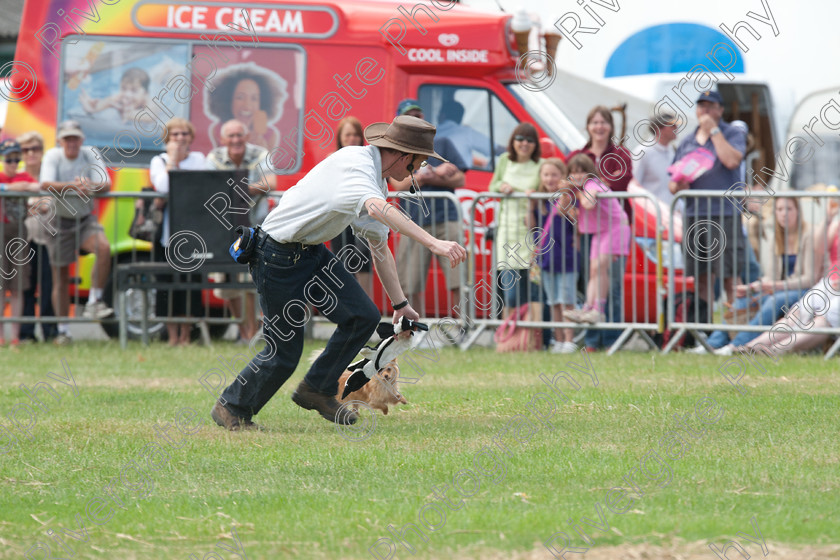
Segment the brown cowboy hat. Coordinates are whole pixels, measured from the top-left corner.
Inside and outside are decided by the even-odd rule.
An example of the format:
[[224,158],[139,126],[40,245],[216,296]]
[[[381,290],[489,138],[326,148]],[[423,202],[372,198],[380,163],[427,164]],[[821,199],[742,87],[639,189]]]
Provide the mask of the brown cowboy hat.
[[436,130],[435,126],[424,120],[410,116],[404,115],[395,117],[391,123],[373,123],[365,128],[364,135],[368,143],[378,147],[394,149],[403,152],[434,157],[445,162],[449,161],[434,151],[434,138]]

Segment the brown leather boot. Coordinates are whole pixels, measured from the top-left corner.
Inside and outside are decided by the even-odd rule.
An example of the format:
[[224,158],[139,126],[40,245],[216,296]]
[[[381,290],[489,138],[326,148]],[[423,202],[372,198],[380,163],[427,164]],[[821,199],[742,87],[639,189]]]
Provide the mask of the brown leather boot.
[[319,392],[313,388],[303,379],[291,397],[294,403],[305,409],[318,411],[323,418],[338,424],[346,425],[355,423],[358,418],[358,414],[351,410],[343,408],[341,406],[334,396],[326,395]]
[[238,417],[233,414],[217,400],[211,411],[211,417],[218,425],[223,427],[230,431],[239,431],[244,429],[245,420]]

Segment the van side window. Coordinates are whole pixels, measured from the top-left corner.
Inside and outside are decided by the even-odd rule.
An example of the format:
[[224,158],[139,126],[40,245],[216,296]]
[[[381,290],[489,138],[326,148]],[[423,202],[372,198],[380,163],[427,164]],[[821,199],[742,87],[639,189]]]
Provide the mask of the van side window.
[[422,85],[419,90],[419,101],[424,110],[426,119],[437,127],[437,136],[450,139],[469,169],[488,171],[494,171],[497,157],[505,152],[508,139],[512,131],[518,123],[514,116],[496,96],[486,89],[438,85]]

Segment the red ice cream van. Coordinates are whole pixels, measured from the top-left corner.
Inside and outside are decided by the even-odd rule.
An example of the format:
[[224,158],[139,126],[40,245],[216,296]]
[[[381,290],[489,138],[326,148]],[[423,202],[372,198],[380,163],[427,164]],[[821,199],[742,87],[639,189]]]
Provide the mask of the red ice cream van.
[[[451,2],[434,0],[413,5],[389,1],[320,2],[301,0],[286,4],[261,0],[238,2],[210,0],[26,0],[12,81],[15,102],[10,104],[3,132],[6,137],[37,129],[45,138],[48,148],[54,145],[56,124],[65,119],[77,120],[86,134],[86,144],[98,147],[111,170],[113,190],[133,192],[149,185],[148,165],[153,156],[165,151],[160,138],[164,123],[172,117],[186,117],[197,129],[192,149],[206,154],[219,143],[219,125],[232,117],[247,123],[253,143],[269,148],[280,191],[290,187],[336,148],[336,123],[348,114],[365,124],[391,120],[401,99],[418,98],[428,120],[438,125],[442,106],[455,100],[464,109],[460,125],[471,129],[479,139],[469,147],[465,189],[458,191],[468,221],[472,193],[487,190],[497,155],[503,150],[514,127],[523,120],[537,125],[544,156],[561,155],[581,146],[585,139],[551,100],[563,87],[539,67],[546,53],[533,53],[535,75],[516,67],[527,42],[521,24],[513,27],[511,14],[483,12]],[[131,199],[98,199],[97,212],[119,261],[150,248],[127,235],[134,211]],[[477,217],[476,238],[466,241],[477,256],[473,282],[488,277],[491,248],[482,238],[483,229],[492,219],[493,203],[481,203]],[[453,311],[431,302],[445,302],[443,282],[428,282],[426,315],[443,317]],[[635,289],[649,292],[637,301],[652,301],[655,285],[650,266],[640,267]],[[92,257],[83,257],[75,273],[80,282],[74,289],[87,291]],[[548,36],[545,41],[554,52],[557,37]],[[377,285],[376,300],[388,312]],[[439,286],[440,297],[433,297],[434,286]]]

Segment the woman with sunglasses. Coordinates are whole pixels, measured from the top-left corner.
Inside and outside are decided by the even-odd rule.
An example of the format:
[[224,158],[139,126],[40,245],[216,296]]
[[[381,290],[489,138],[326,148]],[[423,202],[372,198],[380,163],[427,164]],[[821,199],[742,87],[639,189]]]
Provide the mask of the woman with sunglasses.
[[21,148],[21,153],[24,164],[24,169],[31,177],[36,178],[40,176],[41,164],[44,153],[44,141],[42,135],[36,131],[30,131],[18,136],[17,141]]
[[[499,286],[503,294],[505,308],[504,319],[509,318],[517,308],[526,303],[531,302],[531,320],[539,320],[541,316],[541,289],[529,279],[529,273],[533,242],[527,239],[532,225],[528,198],[501,198],[496,219],[497,225],[495,242]],[[540,147],[536,128],[530,123],[524,122],[515,128],[509,140],[507,152],[500,157],[488,190],[506,195],[535,192],[539,187]]]
[[[169,190],[169,170],[206,170],[206,159],[202,153],[189,150],[194,138],[194,127],[188,120],[181,118],[172,118],[167,123],[162,137],[167,152],[154,157],[150,164],[150,178],[156,192],[168,194]],[[186,317],[188,312],[194,317],[201,307],[201,290],[184,291],[157,290],[156,313],[158,317]],[[167,323],[169,346],[189,345],[192,324],[186,323]],[[154,243],[154,261],[166,261],[166,249],[170,238],[169,213],[168,208],[164,208],[163,224],[160,239]],[[165,207],[165,199],[155,199],[154,203],[160,207]]]
[[[5,309],[5,293],[7,289],[11,292],[11,314],[12,318],[21,318],[23,310],[23,293],[28,287],[29,274],[19,260],[10,260],[8,254],[15,238],[26,239],[24,221],[26,214],[26,197],[13,198],[3,197],[0,201],[0,254],[0,269],[6,273],[0,275],[0,309]],[[21,147],[15,140],[8,139],[0,143],[0,154],[3,158],[3,171],[0,175],[0,191],[35,192],[39,191],[39,185],[29,174],[17,171],[21,158]],[[14,321],[11,325],[11,344],[16,347],[19,343],[20,323]],[[0,347],[5,345],[2,329],[0,331]]]

